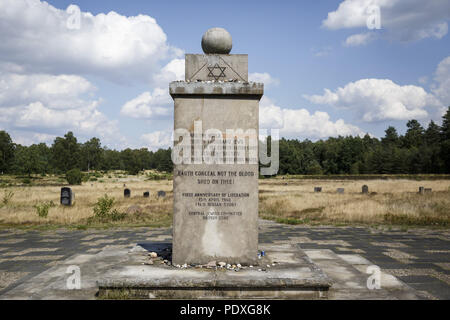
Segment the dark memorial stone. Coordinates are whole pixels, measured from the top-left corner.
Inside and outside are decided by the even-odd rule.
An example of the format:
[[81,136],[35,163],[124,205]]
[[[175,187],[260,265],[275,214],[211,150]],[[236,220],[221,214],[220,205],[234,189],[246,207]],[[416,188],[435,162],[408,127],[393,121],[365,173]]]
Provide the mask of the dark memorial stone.
[[338,188],[337,191],[337,193],[342,194],[343,194],[345,190],[343,189],[345,188]]
[[432,189],[430,188],[425,188],[424,191],[424,193],[432,193]]
[[129,198],[131,196],[131,192],[130,189],[124,189],[124,197]]
[[424,189],[426,189],[422,186],[420,187],[419,188],[419,194],[423,194],[424,193]]
[[150,196],[150,192],[147,191],[143,193],[143,197],[146,198],[148,198]]
[[363,185],[362,188],[362,193],[364,194],[368,194],[369,193],[369,189],[367,185]]
[[321,192],[322,191],[322,187],[316,187],[314,188],[314,192],[318,193],[316,192]]
[[65,206],[69,206],[73,205],[75,196],[74,192],[68,187],[63,187],[62,189],[61,187],[60,203]]
[[158,191],[158,195],[157,193],[158,197],[165,197],[166,196],[166,192],[164,191]]

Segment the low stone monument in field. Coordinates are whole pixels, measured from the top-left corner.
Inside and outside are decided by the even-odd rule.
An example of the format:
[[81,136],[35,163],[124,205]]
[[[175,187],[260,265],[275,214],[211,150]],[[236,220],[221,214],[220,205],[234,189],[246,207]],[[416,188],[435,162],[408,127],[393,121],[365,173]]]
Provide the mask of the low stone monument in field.
[[315,193],[319,193],[322,192],[322,187],[314,187],[314,191]]
[[61,187],[60,201],[61,205],[67,206],[71,206],[74,204],[75,198],[75,194],[70,187],[64,187],[62,189]]
[[368,194],[369,192],[369,187],[367,185],[363,185],[362,188],[362,194]]
[[143,197],[145,198],[149,198],[150,197],[150,193],[151,192],[147,191],[143,193]]
[[131,192],[130,189],[126,188],[128,189],[124,189],[124,196],[125,198],[129,198],[131,196]]
[[337,188],[337,193],[340,194],[344,194],[345,190],[344,188]]
[[166,192],[161,190],[157,193],[158,198],[163,197],[165,197],[166,196]]

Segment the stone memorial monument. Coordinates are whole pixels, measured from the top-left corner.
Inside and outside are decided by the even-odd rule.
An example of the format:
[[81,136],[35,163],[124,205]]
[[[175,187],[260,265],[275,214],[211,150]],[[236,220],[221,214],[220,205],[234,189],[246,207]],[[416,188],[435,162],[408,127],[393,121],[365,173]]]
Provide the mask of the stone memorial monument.
[[60,201],[61,205],[68,206],[72,206],[74,203],[75,199],[75,195],[71,188],[67,187],[63,187],[62,189],[61,187]]
[[143,197],[145,198],[149,198],[150,197],[150,193],[151,192],[147,191],[143,193]]
[[367,185],[363,185],[362,188],[362,194],[368,194],[369,192],[369,187]]
[[131,192],[130,189],[126,188],[128,189],[124,189],[124,196],[125,198],[129,198],[131,196]]
[[161,197],[165,197],[166,196],[166,192],[161,190],[157,193],[158,198]]
[[[173,244],[157,241],[140,243],[131,250],[122,251],[121,264],[102,275],[98,283],[98,297],[106,297],[110,294],[127,294],[129,298],[172,299],[200,299],[231,298],[264,299],[325,298],[333,282],[306,254],[297,244],[258,244],[258,123],[259,101],[263,94],[263,84],[248,82],[248,55],[229,54],[232,47],[231,37],[225,29],[213,28],[206,32],[202,40],[202,47],[205,54],[187,54],[185,60],[185,81],[170,82],[169,91],[174,100],[174,127],[172,160],[174,164],[173,181],[174,210],[173,215]],[[147,259],[152,255],[162,263]],[[166,192],[160,191],[156,195],[161,196]]]
[[173,187],[174,193],[173,248],[172,260],[174,264],[205,264],[212,261],[221,261],[232,264],[251,264],[256,262],[258,246],[258,143],[259,101],[263,94],[263,84],[248,82],[248,56],[243,54],[229,54],[232,47],[231,35],[225,30],[220,28],[212,28],[205,33],[202,40],[202,48],[206,54],[185,54],[185,81],[170,82],[170,93],[174,101],[174,172]]

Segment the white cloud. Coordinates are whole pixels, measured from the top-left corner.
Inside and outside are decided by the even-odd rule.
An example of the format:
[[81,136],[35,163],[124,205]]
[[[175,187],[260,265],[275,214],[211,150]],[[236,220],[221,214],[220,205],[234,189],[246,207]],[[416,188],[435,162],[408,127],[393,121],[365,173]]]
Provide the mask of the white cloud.
[[30,132],[26,131],[15,130],[8,132],[14,142],[15,143],[28,146],[33,144],[40,143],[52,144],[54,140],[57,136],[56,135],[37,133]]
[[304,95],[305,98],[316,104],[325,104],[350,109],[356,112],[364,121],[369,122],[387,120],[425,119],[428,115],[427,107],[437,107],[441,104],[433,95],[428,93],[421,87],[410,85],[401,86],[388,79],[363,79],[355,82],[351,82],[343,87],[333,91],[325,89],[323,95]]
[[252,82],[265,83],[263,84],[267,87],[270,86],[275,85],[275,86],[279,84],[279,80],[278,79],[273,77],[268,73],[264,72],[266,73],[250,73],[248,77],[250,79],[248,80]]
[[167,88],[171,81],[184,80],[185,76],[185,59],[172,59],[167,65],[162,68],[160,72],[156,74],[153,78],[153,83],[158,87],[163,87]]
[[331,121],[328,113],[316,111],[313,115],[307,109],[285,109],[275,105],[269,98],[263,96],[260,106],[260,129],[280,129],[280,136],[293,137],[303,139],[307,138],[312,139],[318,139],[331,137],[333,136],[362,135],[365,133],[356,126],[345,123],[341,118],[335,122]]
[[96,88],[88,81],[80,76],[70,75],[62,75],[58,76],[43,74],[36,74],[28,75],[9,73],[0,73],[0,106],[11,106],[28,104],[37,101],[39,101],[52,108],[59,109],[80,107],[86,103],[81,97],[85,94],[92,93]]
[[171,115],[173,110],[169,107],[172,102],[167,89],[157,88],[150,92],[145,92],[141,94],[137,97],[127,102],[122,106],[121,110],[121,114],[132,118],[141,119],[154,119],[163,118]]
[[[384,30],[382,36],[387,39],[402,41],[414,41],[426,38],[433,38],[440,39],[446,35],[448,31],[448,22],[450,18],[450,2],[447,0],[435,0],[431,1],[415,0],[343,0],[335,11],[329,12],[327,17],[322,23],[323,26],[331,30],[355,28],[367,28],[367,21],[374,13],[373,9],[375,5],[380,8],[380,14],[381,28]],[[347,41],[357,45],[357,38],[348,38]],[[369,41],[360,41],[359,44],[365,44]]]
[[450,106],[450,56],[442,60],[439,64],[434,75],[434,80],[435,82],[432,87],[432,92],[436,95],[443,105],[445,107]]
[[79,29],[67,27],[73,13],[58,9],[47,3],[36,0],[0,0],[0,66],[11,72],[21,72],[63,74],[92,74],[115,81],[122,82],[149,80],[160,70],[160,62],[179,55],[181,51],[168,45],[166,35],[153,17],[145,15],[126,17],[114,12],[103,14],[94,15],[88,12],[81,12]]
[[185,67],[185,63],[183,59],[173,59],[156,74],[153,78],[153,82],[156,87],[152,92],[146,91],[135,98],[125,103],[121,109],[121,114],[132,118],[141,119],[157,119],[166,117],[171,115],[173,102],[169,94],[168,86],[171,81],[182,80],[184,79]]
[[323,57],[327,56],[331,53],[332,49],[332,47],[328,46],[320,48],[311,48],[311,50],[315,57]]
[[146,147],[150,150],[156,151],[157,150],[161,148],[167,148],[172,146],[172,133],[168,131],[156,131],[154,132],[145,134],[141,136],[141,140],[143,141],[144,145],[144,147]]
[[365,33],[355,34],[350,36],[346,39],[345,44],[347,46],[357,46],[364,45],[375,39],[377,37],[375,33],[367,32]]
[[91,96],[95,88],[89,81],[81,77],[64,75],[58,76],[37,74],[33,75],[0,74],[0,126],[6,130],[15,132],[16,138],[20,132],[23,138],[17,137],[18,141],[31,142],[48,142],[48,138],[56,134],[61,135],[70,130],[81,137],[98,136],[106,142],[116,143],[122,140],[117,131],[117,122],[108,119],[99,109],[100,100]]

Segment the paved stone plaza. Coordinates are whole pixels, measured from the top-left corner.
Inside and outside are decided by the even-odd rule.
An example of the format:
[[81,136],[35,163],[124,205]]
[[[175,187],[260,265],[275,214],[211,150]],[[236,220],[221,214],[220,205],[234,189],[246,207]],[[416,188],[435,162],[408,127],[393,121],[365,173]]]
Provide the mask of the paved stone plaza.
[[[315,262],[314,250],[320,250],[321,254],[328,251],[332,254],[348,259],[357,255],[380,267],[384,272],[392,274],[417,291],[424,297],[431,299],[450,299],[450,232],[445,230],[413,229],[406,231],[396,230],[382,230],[359,227],[312,227],[283,225],[260,220],[259,240],[261,249],[265,244],[300,243],[302,248],[308,252]],[[26,284],[39,274],[76,255],[96,254],[107,248],[131,248],[137,243],[148,241],[171,241],[171,229],[134,228],[133,229],[97,230],[85,230],[27,231],[12,229],[0,230],[0,297],[17,287]]]

